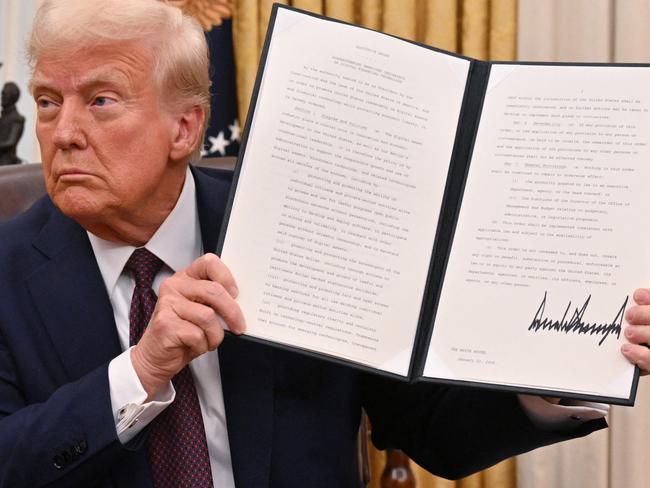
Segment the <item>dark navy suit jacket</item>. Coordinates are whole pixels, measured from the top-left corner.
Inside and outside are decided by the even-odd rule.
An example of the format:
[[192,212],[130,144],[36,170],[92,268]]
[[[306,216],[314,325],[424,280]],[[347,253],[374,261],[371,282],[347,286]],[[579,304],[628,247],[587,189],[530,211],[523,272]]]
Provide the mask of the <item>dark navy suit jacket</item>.
[[[147,429],[124,447],[117,438],[110,401],[107,368],[109,361],[121,352],[111,306],[85,230],[59,212],[46,196],[24,214],[0,225],[0,487],[145,487],[151,484],[142,445]],[[374,442],[380,447],[399,446],[430,471],[451,478],[463,476],[511,455],[563,439],[583,435],[605,425],[604,421],[589,422],[571,433],[538,432],[522,412],[514,395],[444,386],[409,385],[229,336],[219,349],[229,439],[235,480],[238,488],[277,487],[342,488],[356,486],[355,441],[362,406],[371,418]],[[204,249],[214,249],[231,181],[230,172],[194,170]]]

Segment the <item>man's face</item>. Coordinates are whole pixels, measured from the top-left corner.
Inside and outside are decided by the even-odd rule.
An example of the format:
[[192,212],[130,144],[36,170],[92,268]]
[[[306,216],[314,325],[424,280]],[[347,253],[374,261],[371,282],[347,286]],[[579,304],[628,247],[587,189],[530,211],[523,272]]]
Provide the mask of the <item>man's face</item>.
[[155,86],[152,76],[152,56],[148,50],[133,43],[122,44],[106,47],[97,47],[54,57],[44,57],[36,64],[32,84],[32,92],[37,104],[36,132],[40,144],[46,187],[53,201],[62,212],[101,237],[124,242],[134,241],[128,233],[163,219],[174,205],[184,180],[185,164],[169,159],[176,122],[171,113],[162,107],[160,90]]

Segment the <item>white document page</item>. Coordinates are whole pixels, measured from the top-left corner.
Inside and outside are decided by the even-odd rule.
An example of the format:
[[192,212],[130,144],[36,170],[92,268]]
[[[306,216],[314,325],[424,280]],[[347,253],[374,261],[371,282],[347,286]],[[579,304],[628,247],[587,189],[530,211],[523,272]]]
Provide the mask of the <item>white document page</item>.
[[316,18],[282,8],[278,11],[221,257],[232,271],[240,290],[239,302],[245,314],[250,335],[342,358],[402,375],[407,374],[467,75],[469,62],[364,29]]
[[650,284],[650,228],[646,222],[650,211],[650,69],[642,67],[524,66],[494,65],[492,71],[435,323],[424,376],[628,399],[633,378],[633,366],[618,352],[624,339],[624,311],[633,304],[632,293],[636,288]]

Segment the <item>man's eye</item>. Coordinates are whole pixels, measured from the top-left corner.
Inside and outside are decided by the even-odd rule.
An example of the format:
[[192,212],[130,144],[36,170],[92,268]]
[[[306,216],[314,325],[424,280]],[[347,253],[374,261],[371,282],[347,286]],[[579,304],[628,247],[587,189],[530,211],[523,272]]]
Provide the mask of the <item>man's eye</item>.
[[50,100],[43,98],[39,98],[37,101],[38,108],[45,109],[46,109],[50,108],[54,106],[54,103]]
[[112,99],[108,97],[99,96],[94,99],[93,104],[93,105],[102,107],[105,106],[115,103],[115,100]]

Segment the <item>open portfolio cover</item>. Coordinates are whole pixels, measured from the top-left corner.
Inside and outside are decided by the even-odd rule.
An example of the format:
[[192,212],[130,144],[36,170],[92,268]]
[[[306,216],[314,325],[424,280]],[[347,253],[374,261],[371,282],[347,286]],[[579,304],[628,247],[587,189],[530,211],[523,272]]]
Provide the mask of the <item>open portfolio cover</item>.
[[650,283],[650,229],[646,224],[650,209],[650,67],[643,65],[534,64],[478,61],[285,6],[274,5],[235,173],[235,181],[217,251],[239,282],[239,302],[249,323],[246,337],[410,381],[431,381],[633,405],[639,372],[619,351],[624,340],[625,312],[633,303],[632,290]]

